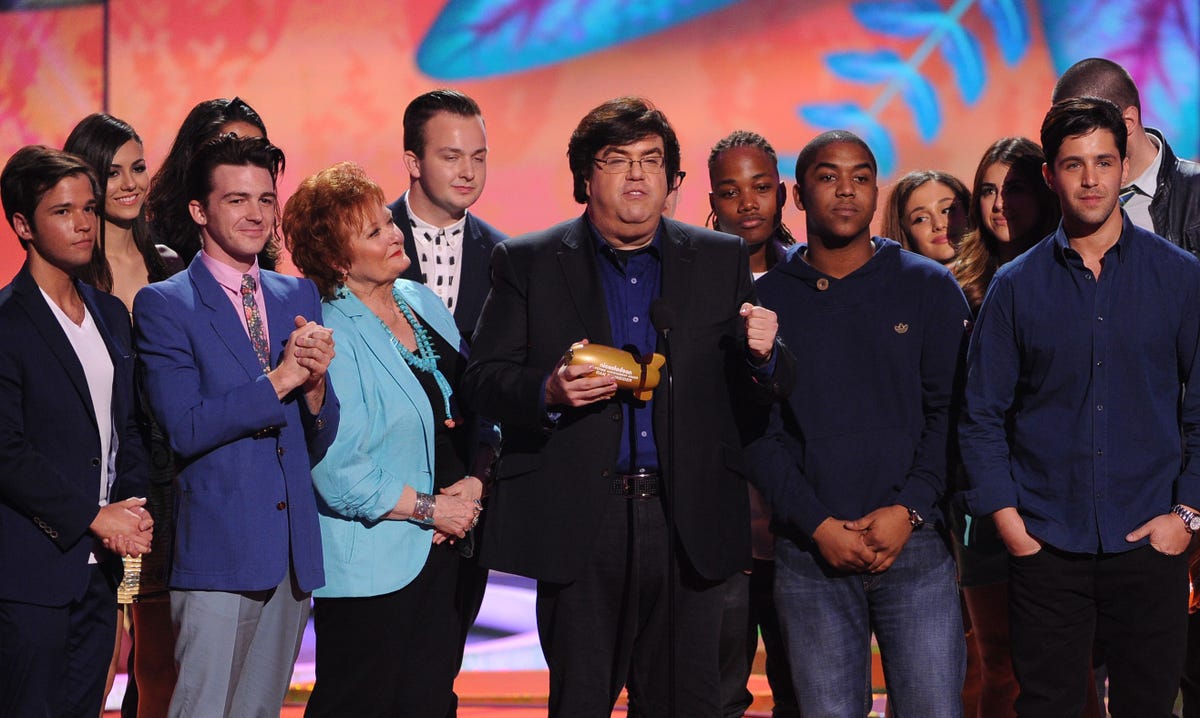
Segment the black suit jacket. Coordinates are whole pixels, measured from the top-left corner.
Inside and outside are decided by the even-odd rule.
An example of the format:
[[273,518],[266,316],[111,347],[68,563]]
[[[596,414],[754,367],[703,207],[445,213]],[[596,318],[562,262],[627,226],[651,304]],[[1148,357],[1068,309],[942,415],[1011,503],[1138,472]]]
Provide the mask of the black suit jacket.
[[[611,331],[588,220],[582,218],[542,231],[498,244],[492,258],[492,289],[483,310],[463,385],[464,395],[480,414],[495,418],[502,426],[503,443],[481,542],[480,562],[493,568],[552,582],[569,583],[589,556],[614,473],[623,415],[618,402],[604,401],[566,411],[552,428],[547,424],[542,397],[546,378],[569,345],[583,338],[610,345]],[[673,309],[677,323],[671,335],[674,369],[677,451],[676,521],[683,551],[703,577],[719,580],[750,565],[748,498],[733,399],[735,394],[781,395],[789,392],[795,370],[791,355],[778,344],[774,378],[761,386],[752,381],[739,306],[755,299],[745,246],[741,239],[664,219],[661,295]],[[656,390],[654,419],[661,467],[667,470],[667,405],[664,381]]]
[[[490,287],[488,263],[494,246],[508,237],[473,214],[467,213],[463,239],[458,300],[453,315],[461,336],[470,344],[474,333],[478,318]],[[405,251],[412,263],[401,277],[424,284],[424,273],[421,267],[408,214],[405,198],[401,197],[388,206],[392,212],[393,220],[405,236]]]
[[[102,457],[98,427],[83,367],[26,266],[0,294],[0,562],[0,599],[46,606],[60,606],[84,596],[89,580],[88,556],[95,546],[88,527],[96,516]],[[110,492],[110,501],[145,494],[147,483],[145,448],[134,416],[133,385],[134,358],[128,312],[119,300],[76,281],[77,288],[107,345],[114,367],[112,410],[114,430],[119,440],[115,481]],[[101,550],[97,557],[120,565],[113,555]]]

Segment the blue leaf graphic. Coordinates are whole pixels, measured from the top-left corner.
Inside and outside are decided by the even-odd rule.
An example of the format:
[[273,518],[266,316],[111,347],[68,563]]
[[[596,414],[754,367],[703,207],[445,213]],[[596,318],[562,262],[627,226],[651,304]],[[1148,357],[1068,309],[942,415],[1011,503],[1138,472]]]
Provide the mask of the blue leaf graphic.
[[954,69],[957,83],[964,101],[972,106],[979,98],[986,82],[984,62],[981,49],[978,42],[961,26],[956,24],[946,28],[945,37],[938,46],[947,65]]
[[912,77],[901,89],[901,95],[912,112],[922,139],[926,142],[932,141],[940,130],[941,122],[940,110],[935,90],[930,82],[914,71]]
[[894,37],[909,38],[925,35],[944,22],[943,11],[937,3],[927,0],[916,0],[897,2],[885,0],[880,2],[861,2],[852,4],[852,12],[861,25],[870,30]]
[[857,105],[852,103],[827,103],[806,105],[799,107],[799,114],[809,124],[826,130],[837,129],[846,129],[859,135],[868,145],[875,155],[881,175],[889,175],[896,165],[896,152],[888,130],[877,120]]
[[417,50],[416,63],[421,72],[441,80],[474,79],[502,75],[555,64],[659,32],[735,3],[740,0],[562,0],[447,0]]
[[912,112],[922,138],[928,142],[935,137],[940,128],[940,111],[934,87],[915,68],[908,64],[893,51],[885,50],[876,52],[848,52],[832,54],[826,57],[826,61],[832,71],[844,79],[865,84],[890,83],[901,95]]
[[1024,0],[979,0],[979,6],[990,22],[996,34],[996,41],[1000,48],[1005,62],[1012,67],[1026,52],[1030,43],[1029,22]]
[[889,81],[905,72],[904,60],[894,52],[887,49],[875,52],[852,52],[833,53],[826,56],[826,63],[834,73],[848,80],[869,84]]

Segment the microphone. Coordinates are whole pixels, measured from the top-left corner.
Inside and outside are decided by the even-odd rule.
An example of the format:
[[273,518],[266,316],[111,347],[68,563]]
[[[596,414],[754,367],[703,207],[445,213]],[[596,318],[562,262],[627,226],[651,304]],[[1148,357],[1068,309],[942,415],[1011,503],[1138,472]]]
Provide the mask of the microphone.
[[665,335],[674,329],[676,318],[675,309],[664,299],[660,297],[653,300],[650,306],[650,318],[653,326],[658,333]]

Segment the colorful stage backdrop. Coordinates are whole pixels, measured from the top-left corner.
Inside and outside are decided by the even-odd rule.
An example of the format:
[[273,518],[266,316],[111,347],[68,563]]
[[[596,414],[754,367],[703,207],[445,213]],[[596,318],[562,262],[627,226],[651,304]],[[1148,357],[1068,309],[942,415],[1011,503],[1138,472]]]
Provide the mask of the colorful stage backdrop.
[[[508,233],[529,232],[577,214],[565,154],[568,135],[584,112],[605,99],[624,94],[646,95],[665,111],[679,132],[687,174],[678,217],[700,224],[707,215],[706,157],[713,142],[735,128],[755,129],[774,142],[788,176],[793,156],[814,134],[832,127],[850,127],[866,137],[878,154],[886,180],[914,168],[946,168],[969,182],[978,157],[991,141],[1006,134],[1036,135],[1056,75],[1079,58],[1102,54],[1128,67],[1140,86],[1147,125],[1162,128],[1178,155],[1195,158],[1200,151],[1200,5],[1193,0],[638,0],[357,0],[349,2],[286,0],[108,0],[0,0],[0,158],[29,143],[60,145],[78,118],[103,109],[132,123],[141,132],[153,171],[187,111],[200,99],[240,95],[259,111],[289,160],[280,188],[284,197],[307,175],[340,159],[359,161],[393,198],[408,184],[401,161],[401,111],[412,96],[437,86],[455,86],[475,97],[484,109],[491,147],[489,180],[477,212]],[[0,284],[7,283],[24,256],[7,225],[0,229]],[[785,220],[802,236],[803,216],[790,207]]]

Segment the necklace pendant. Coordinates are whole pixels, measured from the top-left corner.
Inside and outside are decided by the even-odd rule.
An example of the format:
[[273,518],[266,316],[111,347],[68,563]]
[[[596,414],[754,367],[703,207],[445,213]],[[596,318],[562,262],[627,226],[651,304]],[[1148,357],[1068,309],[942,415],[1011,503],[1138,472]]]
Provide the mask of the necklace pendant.
[[452,419],[453,418],[449,418],[444,421],[444,425],[448,428],[455,428],[457,424],[456,420]]

